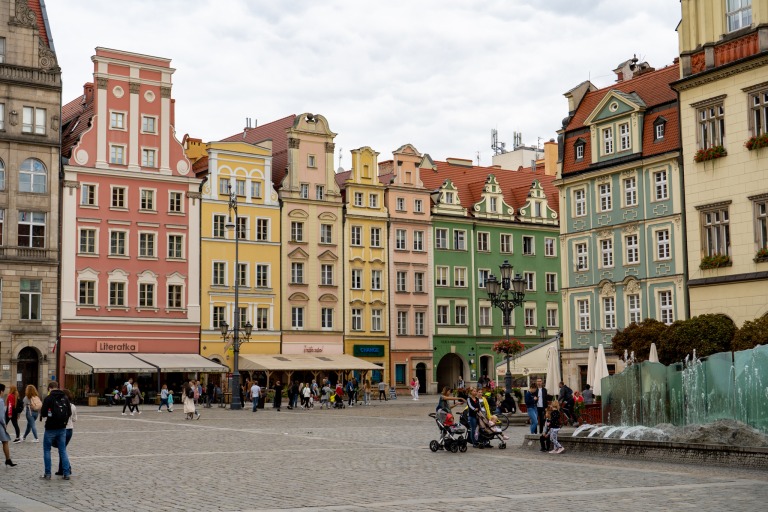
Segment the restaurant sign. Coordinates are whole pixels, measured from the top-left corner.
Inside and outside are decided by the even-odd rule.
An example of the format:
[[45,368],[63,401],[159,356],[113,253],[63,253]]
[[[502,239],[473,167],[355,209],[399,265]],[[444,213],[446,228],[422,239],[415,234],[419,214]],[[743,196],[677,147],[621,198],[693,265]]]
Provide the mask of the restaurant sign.
[[124,353],[139,352],[139,347],[138,342],[116,342],[98,341],[97,344],[96,352]]
[[385,353],[384,346],[382,345],[353,345],[353,355],[356,357],[384,357]]

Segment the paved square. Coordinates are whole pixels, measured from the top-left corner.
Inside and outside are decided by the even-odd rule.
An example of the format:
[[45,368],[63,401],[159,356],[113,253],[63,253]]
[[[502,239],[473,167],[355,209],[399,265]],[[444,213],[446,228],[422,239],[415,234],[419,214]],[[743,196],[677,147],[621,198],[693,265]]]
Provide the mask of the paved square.
[[434,422],[426,415],[433,410],[437,399],[424,396],[419,403],[404,399],[342,410],[274,411],[269,407],[258,412],[203,409],[201,420],[185,421],[180,405],[172,415],[144,405],[142,415],[122,417],[118,407],[78,408],[79,417],[69,450],[73,468],[72,481],[43,481],[42,444],[24,443],[11,446],[13,460],[20,466],[0,471],[0,511],[33,510],[125,510],[136,511],[197,510],[437,511],[542,510],[719,510],[762,510],[768,502],[768,472],[598,458],[580,454],[550,455],[519,448],[527,428],[511,426],[508,450],[470,450],[466,453],[429,452],[428,443],[438,435]]

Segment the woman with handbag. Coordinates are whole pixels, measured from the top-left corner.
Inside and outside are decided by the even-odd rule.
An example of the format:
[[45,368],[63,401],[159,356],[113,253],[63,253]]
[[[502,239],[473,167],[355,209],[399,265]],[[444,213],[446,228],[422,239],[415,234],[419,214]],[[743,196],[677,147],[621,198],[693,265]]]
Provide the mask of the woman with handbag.
[[7,419],[10,419],[15,431],[16,436],[12,443],[18,443],[22,442],[20,435],[20,430],[18,422],[18,417],[23,408],[23,406],[16,386],[10,386],[7,401]]
[[27,424],[22,441],[25,441],[30,432],[34,435],[34,439],[32,442],[36,443],[39,442],[36,426],[36,422],[38,417],[38,413],[42,407],[42,402],[35,386],[31,384],[25,388],[25,396],[23,401],[24,405]]
[[131,405],[134,411],[141,415],[141,409],[140,411],[139,406],[141,399],[141,392],[139,388],[138,382],[134,384],[132,390]]

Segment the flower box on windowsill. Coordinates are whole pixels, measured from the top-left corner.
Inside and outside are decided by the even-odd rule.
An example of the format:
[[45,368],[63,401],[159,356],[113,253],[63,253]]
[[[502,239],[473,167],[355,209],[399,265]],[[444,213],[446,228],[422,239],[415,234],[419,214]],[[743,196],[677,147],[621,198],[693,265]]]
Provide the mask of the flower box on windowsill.
[[727,152],[721,144],[720,146],[716,146],[705,149],[700,149],[695,153],[694,157],[694,161],[698,163],[716,159],[727,156]]
[[745,142],[744,146],[750,151],[766,147],[768,147],[768,132],[758,136],[754,136],[749,139]]
[[757,251],[756,255],[753,259],[754,263],[768,262],[768,249],[764,248]]
[[711,256],[705,256],[698,267],[702,270],[712,269],[731,266],[732,264],[731,258],[727,255],[716,254]]

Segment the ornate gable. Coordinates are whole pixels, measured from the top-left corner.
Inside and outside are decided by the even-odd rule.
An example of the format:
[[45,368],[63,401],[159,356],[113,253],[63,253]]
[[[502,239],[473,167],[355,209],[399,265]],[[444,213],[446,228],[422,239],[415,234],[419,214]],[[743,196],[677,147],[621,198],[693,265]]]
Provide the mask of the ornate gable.
[[303,250],[303,249],[299,247],[287,254],[290,259],[302,259],[307,260],[309,257],[308,253]]
[[474,216],[479,218],[496,219],[504,219],[513,220],[514,214],[514,208],[505,203],[503,193],[494,174],[490,174],[486,179],[481,196],[481,200],[473,206]]
[[548,205],[548,201],[543,187],[539,180],[534,180],[529,190],[525,205],[518,210],[518,218],[521,222],[525,222],[539,224],[554,225],[558,225],[558,214]]
[[433,211],[434,214],[441,214],[463,216],[467,216],[467,210],[461,206],[459,194],[457,188],[450,179],[446,179],[438,190],[432,193],[433,200],[435,204]]
[[626,115],[633,112],[637,112],[645,109],[646,105],[644,101],[635,93],[626,93],[616,90],[612,90],[607,93],[584,121],[585,126],[603,122],[618,117]]

